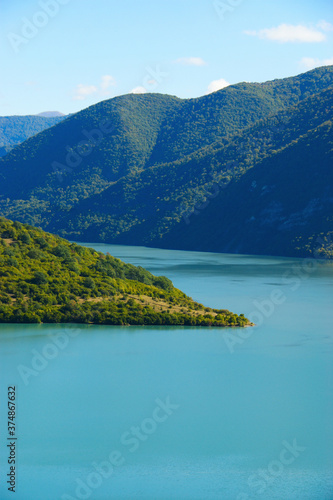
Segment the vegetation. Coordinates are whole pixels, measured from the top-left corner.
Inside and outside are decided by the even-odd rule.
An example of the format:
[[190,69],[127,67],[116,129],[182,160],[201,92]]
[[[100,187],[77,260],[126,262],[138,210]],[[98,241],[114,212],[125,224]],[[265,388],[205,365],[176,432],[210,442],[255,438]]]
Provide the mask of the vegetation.
[[66,116],[52,117],[46,117],[34,115],[30,115],[26,116],[16,116],[0,117],[0,148],[7,146],[14,146],[20,143],[46,129],[58,123],[63,120]]
[[163,240],[163,247],[173,246],[176,240],[178,248],[233,253],[272,255],[287,255],[297,257],[309,257],[333,259],[333,135],[333,122],[328,120],[285,146],[257,162],[242,175],[235,179],[214,198],[210,199],[206,207],[188,216],[190,223],[176,224]]
[[[259,84],[239,83],[198,99],[181,100],[174,97],[154,94],[124,96],[102,102],[70,117],[65,121],[38,135],[16,148],[0,161],[0,212],[7,217],[36,225],[67,238],[77,240],[220,251],[300,256],[310,255],[313,250],[307,240],[315,241],[319,236],[327,238],[333,229],[328,192],[331,186],[330,149],[326,147],[324,157],[315,154],[316,148],[324,148],[330,133],[323,125],[332,119],[333,93],[333,67],[322,67],[296,77]],[[74,166],[68,167],[66,160],[66,145],[77,151],[86,131],[96,130],[106,118],[114,125],[112,133],[102,135],[100,142]],[[281,222],[293,221],[292,225],[285,224],[283,230],[278,230],[278,218],[274,222],[274,239],[266,214],[272,210],[270,194],[274,188],[275,203],[282,204]],[[289,158],[288,190],[280,181],[279,158]],[[317,218],[310,216],[312,202],[323,208],[317,214],[321,223],[317,228]],[[252,181],[262,188],[265,196],[246,182],[254,172]],[[302,169],[303,162],[308,176],[319,180],[306,183]],[[256,221],[250,226],[246,223],[249,210]],[[65,167],[62,171],[54,172],[54,160]],[[311,164],[305,151],[313,149]],[[255,211],[258,198],[262,212]],[[299,214],[304,212],[309,215],[303,220]]]
[[124,263],[108,254],[103,254],[52,235],[28,225],[10,221],[0,217],[0,322],[21,323],[51,323],[68,322],[119,325],[179,325],[222,326],[246,326],[250,322],[242,315],[237,315],[226,310],[212,309],[199,304],[174,287],[171,281],[165,277],[156,277],[143,268]]
[[[68,213],[66,221],[51,221],[50,230],[60,232],[65,236],[90,241],[98,240],[126,244],[139,244],[175,248],[262,254],[263,253],[300,256],[310,255],[306,247],[300,247],[295,238],[307,234],[316,240],[318,231],[327,233],[333,230],[332,224],[329,192],[332,181],[330,131],[322,125],[330,121],[333,102],[333,90],[329,89],[306,99],[297,105],[261,121],[228,140],[219,141],[171,164],[162,164],[122,179],[97,196],[84,200]],[[276,235],[273,239],[266,212],[271,212],[273,199],[281,208],[281,224],[289,219],[294,220],[291,232],[285,223],[283,231],[277,231],[278,217],[273,224]],[[287,166],[288,178],[281,178],[281,168],[276,168],[277,159],[283,157],[285,149],[290,149]],[[307,209],[315,198],[322,211],[317,213],[321,221],[320,225]],[[246,221],[251,217],[256,217],[256,222],[251,224],[251,232]],[[305,219],[298,215],[303,212],[308,215]],[[252,177],[250,185],[245,180]],[[253,169],[253,174],[245,175]]]
[[17,146],[15,145],[8,145],[0,147],[0,157],[4,156],[9,152]]

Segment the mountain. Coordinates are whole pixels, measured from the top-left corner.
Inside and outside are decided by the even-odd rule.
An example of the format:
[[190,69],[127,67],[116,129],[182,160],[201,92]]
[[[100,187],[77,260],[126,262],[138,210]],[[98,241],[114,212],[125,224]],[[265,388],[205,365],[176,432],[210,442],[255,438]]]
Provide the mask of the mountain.
[[[209,210],[209,218],[217,225],[210,239],[201,238],[200,227],[193,229],[198,225],[203,227],[202,235],[210,225],[205,222],[207,204],[214,206],[223,199],[237,180],[243,177],[248,170],[258,167],[265,160],[265,165],[270,165],[279,151],[295,143],[303,137],[309,135],[309,148],[320,148],[319,138],[314,145],[311,132],[332,118],[333,89],[329,89],[304,100],[298,105],[280,112],[260,122],[228,140],[218,142],[174,163],[158,165],[134,175],[125,177],[99,194],[81,201],[66,214],[57,214],[50,223],[50,231],[60,231],[76,240],[95,241],[99,239],[120,244],[133,244],[184,249],[197,249],[210,251],[246,251],[238,247],[222,246],[217,237],[221,211],[216,210],[214,218]],[[320,176],[322,191],[314,195],[314,186],[309,184],[307,194],[307,204],[316,196],[321,200],[331,187],[331,171],[329,167],[330,151],[327,150],[328,163],[314,160],[308,169],[308,175]],[[235,200],[230,211],[226,205],[223,210],[227,215],[226,228],[232,224],[236,206],[242,206],[242,200],[247,198],[247,192],[243,193],[241,198],[234,192]],[[303,182],[295,174],[293,190],[289,191],[292,197],[304,201],[305,192],[300,198],[298,186]],[[247,253],[264,253],[257,245],[251,249],[253,236],[246,247]],[[280,171],[273,169],[270,187],[279,182]],[[329,146],[328,138],[323,129],[319,129],[322,139],[322,150]],[[285,199],[286,217],[292,216],[292,205]],[[269,251],[285,252],[283,245],[277,246]],[[298,166],[300,159],[294,156],[292,168]],[[300,255],[289,248],[287,255]],[[302,221],[297,230],[305,230]],[[266,193],[272,193],[273,189],[266,187]],[[260,178],[264,173],[259,168]],[[328,220],[327,231],[331,227]],[[303,175],[299,168],[298,175]],[[269,194],[265,199],[270,201]]]
[[36,115],[37,116],[48,117],[46,118],[55,117],[62,117],[66,116],[62,113],[58,111],[45,111],[47,112],[42,112]]
[[101,191],[120,178],[129,173],[141,170],[149,158],[162,123],[167,115],[174,112],[180,100],[174,97],[154,94],[141,96],[137,95],[127,95],[101,102],[67,118],[66,120],[28,140],[16,148],[0,161],[0,179],[2,176],[2,185],[0,195],[5,193],[14,198],[28,199],[38,191],[38,198],[53,203],[61,202],[66,205]]
[[242,315],[238,316],[226,310],[211,309],[195,302],[179,290],[174,287],[168,278],[154,276],[143,268],[124,263],[118,259],[75,244],[27,225],[0,218],[0,322],[21,323],[37,323],[44,322],[53,323],[66,322],[123,325],[155,325],[246,326],[251,323]]
[[0,146],[1,150],[0,155],[1,157],[8,152],[2,148],[13,147],[44,130],[55,125],[65,119],[64,115],[60,115],[48,117],[39,115],[30,115],[26,116],[14,116],[0,117]]
[[[259,166],[269,167],[284,150],[294,151],[293,144],[299,142],[299,147],[317,148],[330,137],[321,126],[332,119],[333,67],[323,67],[295,77],[258,84],[241,83],[197,99],[182,100],[171,96],[152,94],[121,96],[90,107],[23,143],[0,161],[0,211],[7,217],[35,224],[76,241],[97,241],[178,248],[304,256],[310,253],[309,243],[299,246],[295,238],[317,238],[315,222],[307,219],[308,229],[302,221],[294,225],[293,233],[281,232],[278,245],[261,244],[270,235],[269,227],[264,225],[262,241],[254,232],[241,244],[243,228],[233,226],[233,234],[221,231],[221,212],[212,216],[210,207],[222,202],[233,191],[234,203],[224,206],[227,226],[232,225],[233,216],[244,206],[243,199],[248,193],[242,191],[241,199],[234,190],[234,185],[241,190],[241,179],[253,169],[258,169],[261,177],[263,170]],[[295,173],[289,195],[308,203],[317,198],[322,209],[321,214],[326,221],[323,236],[327,237],[332,229],[329,214],[330,171],[326,163],[314,160],[307,168],[308,175],[325,172],[326,186],[322,176],[322,195],[309,184],[305,195],[299,193],[302,172],[296,155],[290,152],[294,164],[289,169]],[[306,210],[306,204],[295,211],[289,199],[283,205],[283,220],[287,220],[299,211]],[[207,212],[216,226],[214,239],[203,237],[210,222],[205,220]],[[280,169],[271,170],[270,186],[279,186]],[[301,140],[303,136],[309,137],[307,146]],[[110,121],[104,132],[105,119]],[[317,128],[319,137],[313,133]]]
[[304,256],[322,258],[333,258],[333,122],[328,120],[255,163],[246,173],[231,182],[213,198],[209,202],[203,209],[198,209],[186,218],[188,223],[177,224],[162,240],[161,245],[165,247],[193,250],[249,254]]
[[0,147],[0,157],[4,156],[17,146],[18,145],[14,144],[12,145],[8,145]]

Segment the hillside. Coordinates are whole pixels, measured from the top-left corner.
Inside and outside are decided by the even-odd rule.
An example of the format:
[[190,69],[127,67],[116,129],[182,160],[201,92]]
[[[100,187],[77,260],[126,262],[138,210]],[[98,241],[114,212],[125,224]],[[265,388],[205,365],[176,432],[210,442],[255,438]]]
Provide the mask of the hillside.
[[177,161],[186,155],[190,154],[225,137],[231,137],[260,120],[285,108],[296,105],[302,100],[327,88],[333,84],[333,66],[318,68],[298,76],[261,83],[241,83],[229,86],[221,90],[199,98],[184,100],[179,110],[162,128],[148,164],[153,165]]
[[[0,193],[16,199],[25,199],[34,198],[45,201],[48,207],[58,203],[60,209],[101,191],[128,173],[135,172],[143,168],[155,143],[158,132],[165,117],[177,108],[179,100],[175,97],[152,94],[147,95],[127,95],[101,102],[69,117],[69,118],[56,126],[41,133],[22,144],[0,161],[0,177],[2,181]],[[33,214],[38,213],[38,207],[32,209]],[[78,145],[80,154],[76,153]],[[28,205],[25,212],[29,212]]]
[[[230,136],[285,107],[296,104],[301,100],[333,84],[333,67],[317,69],[300,76],[261,84],[241,83],[197,99],[182,100],[174,97],[156,94],[126,95],[101,102],[69,117],[64,121],[30,139],[13,150],[0,161],[1,197],[24,200],[24,212],[31,222],[42,223],[45,228],[49,219],[47,207],[66,212],[79,201],[101,192],[124,176],[139,172],[153,165],[181,159],[186,155],[225,137]],[[109,125],[108,133],[101,133],[100,128],[107,121]],[[91,139],[94,144],[90,145],[91,130],[97,139]],[[15,217],[21,218],[24,214],[16,213]]]
[[[333,230],[329,215],[332,210],[327,201],[328,193],[332,186],[332,174],[329,130],[321,126],[332,119],[333,89],[329,89],[306,99],[300,103],[262,121],[229,140],[220,141],[176,162],[152,167],[135,175],[128,176],[111,186],[99,195],[82,201],[68,213],[55,215],[49,226],[51,231],[58,231],[69,237],[86,241],[102,240],[122,244],[138,244],[173,248],[252,253],[263,253],[304,256],[308,254],[306,247],[299,247],[295,238],[305,236],[306,231],[315,239],[323,230],[326,234]],[[240,223],[234,224],[235,215],[244,209],[243,216],[246,221],[249,208],[245,202],[251,199],[251,191],[244,190],[240,182],[227,184],[232,180],[240,179],[251,169],[255,170],[255,181],[265,189],[265,201],[268,205],[273,199],[273,187],[284,208],[284,221],[295,216],[295,200],[299,200],[298,211],[304,210],[315,198],[318,206],[323,206],[320,215],[322,223],[317,225],[309,219],[295,221],[292,232],[282,231],[273,246],[269,226],[265,225],[260,229],[254,224],[250,233],[246,233]],[[284,189],[281,171],[275,167],[279,152],[289,148],[293,149],[298,143],[297,154],[290,153],[288,170],[294,173],[288,181],[289,190]],[[303,172],[310,178],[318,178],[318,185],[311,182],[302,187],[306,179]],[[222,229],[232,228],[222,241]],[[270,171],[270,178],[264,182],[266,169]],[[242,239],[247,234],[244,244],[232,243]],[[308,152],[315,151],[310,164]],[[230,200],[227,196],[231,189],[233,194]],[[211,236],[206,237],[208,226]],[[263,235],[262,242],[256,231]],[[305,144],[303,137],[309,139]]]
[[6,147],[15,146],[23,142],[29,138],[50,127],[59,123],[66,118],[64,115],[59,116],[26,115],[28,116],[14,116],[0,117],[0,156],[2,156],[8,152],[1,148]]
[[17,144],[12,144],[14,145],[9,145],[0,147],[0,157],[4,156],[17,146]]
[[38,322],[55,323],[66,322],[120,325],[182,325],[223,326],[245,326],[250,322],[242,315],[238,316],[226,310],[211,309],[195,302],[173,286],[171,281],[165,277],[157,277],[142,268],[127,264],[117,259],[67,241],[30,226],[0,218],[0,322],[21,323],[34,323]]
[[[175,97],[155,94],[127,95],[101,102],[69,117],[64,121],[28,140],[0,160],[0,212],[8,218],[30,223],[77,241],[94,241],[179,248],[216,250],[216,246],[251,253],[258,253],[258,246],[252,233],[246,245],[221,243],[212,246],[208,237],[206,246],[201,240],[199,219],[204,222],[204,216],[197,219],[194,229],[192,213],[206,213],[205,206],[214,202],[216,196],[220,203],[227,191],[250,169],[262,164],[269,165],[277,153],[308,135],[310,143],[315,137],[310,133],[332,118],[333,66],[316,69],[295,77],[263,83],[241,83],[200,98],[184,100]],[[306,246],[296,251],[297,245],[284,243],[269,251],[286,255],[307,255]],[[325,167],[314,159],[309,169],[309,176]],[[298,197],[298,187],[301,183],[295,174],[293,196]],[[291,206],[288,200],[285,205],[285,218],[292,217]],[[327,221],[325,232],[331,231],[325,203],[323,214]],[[295,237],[302,237],[304,227],[301,223],[295,231]],[[308,203],[314,197],[309,184],[307,195]],[[278,183],[273,170],[271,184]],[[107,120],[110,126],[104,133],[102,129]],[[215,224],[219,225],[219,217],[214,217]],[[242,228],[233,227],[236,232],[242,232]],[[281,233],[281,238],[288,238],[287,233]],[[186,245],[185,234],[192,246]]]
[[245,254],[302,256],[326,258],[333,258],[333,121],[327,121],[258,162],[242,176],[232,182],[202,210],[188,216],[189,224],[184,223],[175,225],[172,231],[162,239],[162,246],[173,248]]

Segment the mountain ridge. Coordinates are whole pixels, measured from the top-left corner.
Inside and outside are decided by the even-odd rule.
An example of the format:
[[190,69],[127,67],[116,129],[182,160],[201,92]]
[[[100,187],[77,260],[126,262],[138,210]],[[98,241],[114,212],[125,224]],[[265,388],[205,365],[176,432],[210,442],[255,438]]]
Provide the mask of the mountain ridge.
[[0,157],[4,156],[14,148],[29,138],[50,127],[59,123],[66,118],[65,115],[53,116],[45,116],[41,115],[29,115],[23,116],[19,115],[5,116],[0,117]]
[[[0,210],[7,217],[35,224],[71,239],[140,245],[177,247],[177,240],[172,241],[168,234],[195,210],[199,212],[212,194],[209,189],[228,191],[230,182],[242,176],[267,156],[273,157],[280,148],[332,118],[333,66],[320,68],[288,79],[252,84],[240,83],[200,98],[183,100],[160,94],[126,95],[103,101],[71,116],[61,123],[26,141],[0,161]],[[110,133],[100,132],[105,119],[112,124]],[[54,164],[59,165],[60,170],[54,170]],[[68,162],[76,156],[79,160]]]
[[47,111],[39,113],[35,116],[40,116],[48,118],[55,117],[61,117],[65,116],[65,114],[58,111]]
[[[194,218],[205,204],[205,193],[210,194],[211,204],[214,200],[214,193],[217,189],[220,197],[229,190],[228,182],[243,175],[257,163],[263,161],[267,155],[273,154],[301,138],[305,134],[326,122],[332,116],[330,111],[333,101],[333,89],[328,89],[319,94],[309,97],[298,105],[280,112],[245,130],[243,134],[233,137],[221,147],[221,143],[213,143],[211,156],[208,147],[202,149],[208,153],[208,157],[200,158],[200,151],[189,157],[183,157],[184,167],[181,162],[177,169],[171,170],[172,164],[159,165],[130,177],[125,177],[98,195],[82,201],[68,213],[64,214],[62,223],[50,222],[50,230],[55,231],[60,227],[69,227],[69,220],[74,231],[68,235],[75,239],[79,236],[74,229],[84,224],[85,228],[97,213],[100,221],[96,226],[97,232],[85,231],[82,240],[92,241],[98,237],[99,226],[109,227],[104,240],[119,244],[129,244],[134,241],[138,244],[183,249],[198,249],[217,252],[217,246],[206,247],[186,245],[179,233],[187,234],[190,242],[189,232],[183,222]],[[187,193],[188,205],[179,213],[180,203],[172,205],[166,201],[171,191],[175,199],[184,200],[182,185],[186,186],[189,176],[198,180],[196,187]],[[172,242],[163,228],[166,224],[171,226],[170,217],[175,228],[180,222],[179,231]],[[164,198],[164,213],[162,199],[158,206],[163,218],[158,220],[154,207],[156,190],[158,185],[160,198]],[[114,234],[119,233],[120,224],[128,224],[128,229],[124,228],[123,236],[115,238]],[[112,200],[111,210],[106,210]],[[237,151],[237,163],[233,160]],[[134,191],[134,185],[142,186]],[[155,232],[159,226],[163,232]],[[135,211],[130,212],[131,207],[135,207]],[[199,202],[199,209],[194,208]],[[314,117],[312,108],[316,109]],[[198,200],[195,204],[195,195]]]

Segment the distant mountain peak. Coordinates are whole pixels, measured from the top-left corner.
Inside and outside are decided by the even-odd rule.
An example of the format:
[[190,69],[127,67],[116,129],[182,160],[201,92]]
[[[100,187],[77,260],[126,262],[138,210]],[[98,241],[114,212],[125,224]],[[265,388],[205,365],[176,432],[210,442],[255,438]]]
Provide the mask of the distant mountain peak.
[[38,114],[35,116],[48,117],[46,118],[55,117],[65,116],[64,114],[58,111],[46,111]]

